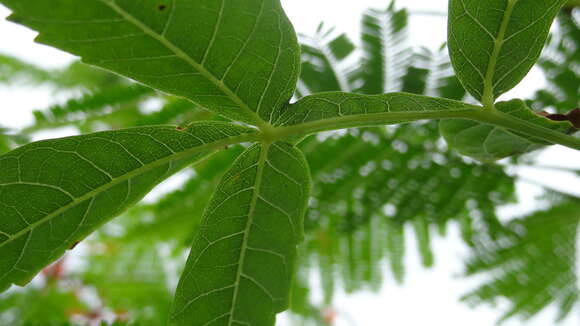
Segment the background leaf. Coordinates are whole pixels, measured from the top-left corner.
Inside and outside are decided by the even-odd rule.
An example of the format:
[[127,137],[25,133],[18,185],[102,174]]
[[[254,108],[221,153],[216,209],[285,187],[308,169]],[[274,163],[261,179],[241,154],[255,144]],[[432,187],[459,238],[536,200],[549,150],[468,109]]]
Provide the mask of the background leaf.
[[580,203],[577,198],[567,198],[559,203],[555,203],[552,207],[512,221],[508,225],[506,230],[496,239],[490,239],[482,235],[478,241],[472,256],[467,265],[466,275],[489,275],[482,285],[466,295],[463,299],[473,304],[477,304],[488,301],[495,301],[501,297],[509,299],[511,305],[502,317],[502,321],[515,315],[529,319],[548,306],[552,301],[556,302],[560,311],[558,319],[562,319],[578,306],[577,260],[576,255],[578,251],[577,245],[578,229],[580,222]]
[[401,91],[403,87],[403,78],[410,66],[413,52],[410,46],[408,38],[408,14],[406,9],[396,9],[394,0],[385,10],[368,9],[362,16],[362,48],[364,52],[359,73],[363,81],[362,86],[356,91],[366,94],[380,94]]

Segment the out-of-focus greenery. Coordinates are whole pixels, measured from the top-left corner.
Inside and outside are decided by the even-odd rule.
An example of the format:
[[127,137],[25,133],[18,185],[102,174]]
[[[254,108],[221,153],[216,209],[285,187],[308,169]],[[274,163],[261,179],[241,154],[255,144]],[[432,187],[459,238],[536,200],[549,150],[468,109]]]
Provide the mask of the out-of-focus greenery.
[[[407,124],[396,127],[356,129],[305,138],[299,145],[306,155],[315,181],[298,275],[294,285],[291,306],[293,325],[328,325],[333,317],[325,315],[324,307],[332,306],[334,294],[339,287],[351,292],[368,289],[377,291],[387,277],[404,282],[405,238],[413,231],[425,268],[436,264],[438,254],[431,249],[432,238],[445,235],[450,226],[459,227],[466,245],[472,250],[472,257],[466,264],[466,275],[487,275],[487,281],[463,298],[471,304],[492,303],[503,298],[512,303],[508,311],[497,311],[505,318],[516,316],[528,318],[554,303],[559,309],[561,319],[579,310],[576,268],[576,239],[580,214],[578,199],[559,195],[554,197],[549,208],[503,223],[496,214],[498,207],[515,202],[515,177],[505,172],[505,165],[484,165],[461,158],[447,149],[440,141],[436,122]],[[0,325],[25,326],[75,325],[102,320],[104,325],[162,325],[166,322],[177,277],[204,208],[221,175],[243,148],[236,145],[215,154],[173,179],[179,186],[131,209],[94,236],[80,248],[81,255],[48,268],[38,280],[25,288],[10,291],[0,296]],[[362,18],[362,36],[355,42],[333,29],[321,25],[314,35],[302,36],[303,66],[296,98],[320,91],[344,90],[372,94],[397,90],[464,100],[467,94],[453,74],[444,46],[436,51],[410,46],[408,38],[408,13],[392,4],[386,9],[369,9]],[[68,101],[37,110],[34,124],[20,130],[0,128],[0,153],[15,147],[37,132],[67,126],[86,132],[139,125],[180,124],[219,118],[187,101],[161,94],[98,69],[75,63],[61,70],[46,70],[7,55],[0,57],[0,84],[43,85],[70,97]],[[577,11],[566,11],[559,17],[559,27],[567,33],[554,33],[539,66],[546,74],[548,86],[538,92],[529,104],[537,110],[564,112],[580,105],[580,80],[577,68],[580,64],[580,31]],[[308,277],[314,272],[321,274],[322,289],[313,289]],[[513,159],[505,164],[533,164],[533,155]],[[311,302],[310,291],[324,292],[324,302]],[[81,266],[69,268],[69,261],[82,262]],[[392,274],[383,274],[385,264],[389,265]]]

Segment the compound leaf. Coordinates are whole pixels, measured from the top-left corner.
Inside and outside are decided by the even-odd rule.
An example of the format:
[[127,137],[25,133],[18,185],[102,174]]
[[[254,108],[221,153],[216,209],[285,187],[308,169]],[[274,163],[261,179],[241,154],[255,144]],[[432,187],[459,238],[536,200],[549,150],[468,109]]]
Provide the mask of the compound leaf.
[[534,65],[540,54],[548,35],[550,27],[556,15],[567,0],[449,0],[449,23],[448,41],[452,62],[457,75],[466,89],[477,99],[492,102],[500,95],[506,92],[518,84]]
[[269,121],[277,110],[292,96],[298,75],[300,62],[299,49],[294,30],[282,9],[279,0],[236,0],[202,1],[180,0],[88,0],[80,2],[76,0],[0,0],[14,12],[10,19],[27,26],[39,32],[38,42],[56,47],[82,57],[84,62],[108,69],[168,93],[184,97],[204,107],[231,118],[251,123],[260,123],[260,119]]
[[301,152],[288,144],[279,142],[268,145],[255,145],[246,150],[237,160],[221,181],[207,209],[177,290],[171,321],[171,325],[183,325],[274,326],[275,314],[288,308],[289,294],[299,241],[303,239],[303,220],[310,191],[310,177],[306,161]]
[[186,165],[220,147],[242,141],[251,136],[253,130],[224,123],[208,122],[193,124],[184,130],[178,130],[174,127],[146,127],[104,132],[37,142],[22,147],[0,156],[0,290],[4,290],[12,284],[25,284],[42,268],[62,255],[64,251],[85,237],[92,231],[142,198],[156,185]]
[[[528,152],[539,148],[543,145],[552,145],[551,143],[525,135],[512,132],[500,127],[489,124],[485,124],[470,120],[461,120],[450,119],[440,121],[440,130],[442,135],[450,146],[462,154],[484,162],[490,162],[503,158]],[[496,104],[496,108],[500,111],[522,121],[531,122],[539,126],[564,133],[568,132],[572,130],[572,125],[567,121],[558,122],[550,120],[531,111],[523,101],[519,100],[513,100],[506,102],[500,102]]]

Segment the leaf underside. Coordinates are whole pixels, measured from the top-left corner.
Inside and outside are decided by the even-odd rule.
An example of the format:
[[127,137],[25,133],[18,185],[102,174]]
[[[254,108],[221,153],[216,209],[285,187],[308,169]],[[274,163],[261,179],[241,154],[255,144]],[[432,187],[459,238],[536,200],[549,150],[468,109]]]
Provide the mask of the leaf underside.
[[[405,113],[409,114],[448,111],[446,112],[477,110],[478,107],[456,101],[406,93],[393,93],[381,95],[363,95],[339,92],[329,92],[308,96],[289,106],[276,123],[278,125],[294,125],[322,120],[351,116],[371,117],[375,114],[390,113]],[[383,122],[370,120],[368,125],[376,125]],[[384,123],[394,124],[406,121],[395,121],[391,120]],[[418,120],[414,116],[411,120]],[[357,121],[358,126],[362,124]]]
[[226,123],[210,122],[193,124],[185,130],[178,130],[174,127],[146,127],[96,133],[87,135],[35,142],[0,156],[1,173],[0,178],[0,222],[0,289],[5,289],[12,284],[25,284],[42,268],[62,255],[65,250],[84,238],[91,232],[138,201],[156,185],[188,164],[215,150],[222,143],[227,144],[229,138],[252,132],[251,129],[233,126]]
[[79,56],[87,63],[108,69],[165,92],[183,97],[215,112],[236,120],[255,123],[261,119],[269,121],[275,118],[276,110],[284,105],[293,94],[299,71],[299,49],[294,30],[282,9],[279,0],[225,0],[203,1],[179,0],[55,0],[49,1],[27,0],[0,0],[14,12],[9,19],[39,31],[38,42],[53,46]]
[[279,142],[269,145],[253,145],[242,154],[222,179],[206,211],[177,290],[171,321],[171,325],[239,325],[272,326],[275,322],[275,315],[287,308],[290,288],[297,252],[297,246],[303,237],[303,221],[310,189],[310,177],[307,164],[301,153],[289,144]]
[[[441,134],[449,145],[463,155],[471,157],[484,162],[489,162],[515,155],[526,153],[537,149],[544,145],[551,145],[551,143],[521,134],[517,134],[500,127],[469,120],[464,120],[460,119],[456,120],[449,119],[440,121],[440,128]],[[568,121],[558,122],[550,120],[531,111],[523,101],[519,100],[512,100],[507,102],[500,102],[496,104],[497,110],[507,114],[516,119],[532,123],[545,128],[565,133],[571,130],[572,125]]]
[[527,74],[537,60],[548,36],[549,30],[556,15],[567,0],[449,0],[449,11],[448,41],[451,59],[457,75],[466,89],[476,98],[481,100],[485,92],[485,88],[489,88],[494,99],[516,86]]

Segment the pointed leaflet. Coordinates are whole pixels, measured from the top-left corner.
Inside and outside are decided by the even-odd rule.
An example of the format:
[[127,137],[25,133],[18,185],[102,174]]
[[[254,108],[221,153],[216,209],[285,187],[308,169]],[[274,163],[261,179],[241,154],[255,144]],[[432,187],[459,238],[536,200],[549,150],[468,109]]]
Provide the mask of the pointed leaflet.
[[81,136],[42,141],[30,144],[0,156],[0,291],[13,284],[22,284],[28,281],[42,268],[62,255],[65,250],[88,235],[92,231],[139,200],[156,185],[187,164],[218,148],[230,144],[252,139],[252,130],[223,123],[208,123],[195,123],[183,130],[177,130],[173,127],[147,127],[97,133]]
[[61,49],[82,57],[84,62],[111,70],[168,93],[184,97],[202,106],[231,118],[251,123],[260,123],[259,118],[268,121],[283,104],[292,96],[299,71],[299,49],[293,28],[282,10],[279,0],[215,0],[209,1],[181,0],[0,0],[14,12],[10,19],[39,31],[38,41]]
[[457,75],[466,89],[476,98],[489,105],[500,95],[506,92],[519,83],[535,63],[538,58],[547,38],[550,27],[556,15],[566,0],[449,0],[449,13],[448,40],[451,58]]
[[461,102],[406,93],[393,93],[381,95],[362,95],[339,92],[329,92],[308,96],[289,106],[275,124],[289,126],[293,125],[321,123],[319,130],[342,128],[370,125],[391,124],[430,118],[443,118],[446,114],[455,117],[478,110],[477,106],[465,104]]
[[[471,157],[484,162],[489,162],[514,155],[521,154],[540,148],[543,145],[551,145],[551,143],[524,135],[511,132],[503,128],[489,124],[484,124],[479,122],[467,120],[441,120],[440,125],[441,133],[449,145],[463,155]],[[522,100],[513,100],[506,102],[500,102],[496,104],[496,108],[500,111],[508,114],[512,117],[522,121],[531,122],[542,127],[564,133],[571,131],[573,126],[567,121],[557,122],[548,119],[532,112]]]
[[171,325],[182,326],[198,325],[229,326],[274,326],[275,315],[287,308],[290,288],[296,257],[297,246],[303,235],[303,221],[310,189],[310,177],[307,164],[301,152],[288,144],[279,142],[269,145],[254,145],[242,154],[222,179],[207,209],[176,293]]

